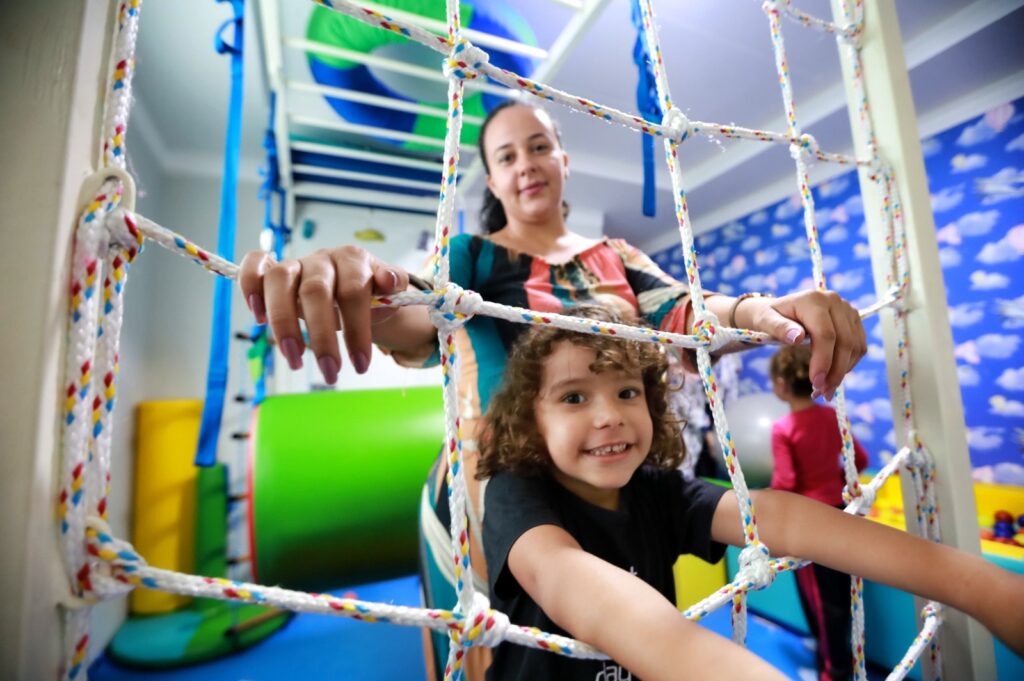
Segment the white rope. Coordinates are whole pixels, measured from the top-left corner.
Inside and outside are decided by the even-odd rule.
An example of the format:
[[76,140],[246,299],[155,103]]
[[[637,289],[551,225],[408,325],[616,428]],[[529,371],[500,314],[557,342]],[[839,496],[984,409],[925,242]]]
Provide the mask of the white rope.
[[[118,341],[123,312],[121,303],[127,267],[140,248],[143,235],[222,276],[237,278],[238,267],[134,212],[134,189],[125,167],[124,136],[129,112],[139,0],[121,2],[105,107],[101,171],[91,181],[76,237],[66,379],[67,395],[63,449],[61,516],[62,548],[72,588],[66,600],[67,678],[76,678],[85,668],[88,606],[100,599],[115,597],[139,586],[187,595],[262,603],[292,610],[341,615],[369,621],[384,621],[448,632],[452,643],[445,679],[460,679],[465,651],[472,646],[492,647],[506,641],[585,659],[607,659],[601,653],[577,641],[509,623],[474,586],[468,547],[468,514],[458,410],[454,332],[475,315],[696,349],[698,366],[741,512],[745,542],[735,580],[683,613],[695,621],[730,601],[734,606],[734,639],[745,639],[746,592],[767,587],[777,574],[807,564],[796,557],[773,558],[758,537],[754,511],[718,393],[709,355],[732,342],[770,343],[768,335],[724,327],[706,308],[676,148],[695,134],[788,144],[797,167],[816,286],[826,288],[806,171],[808,161],[819,160],[870,168],[887,195],[883,208],[890,262],[887,297],[861,312],[864,317],[888,306],[896,310],[905,445],[869,484],[858,485],[842,389],[838,392],[837,413],[844,436],[847,512],[864,515],[870,508],[882,483],[901,467],[909,472],[917,492],[916,507],[920,534],[938,541],[933,463],[914,426],[903,300],[909,285],[906,238],[895,175],[876,151],[859,59],[862,10],[859,2],[844,2],[847,25],[829,24],[793,9],[790,0],[768,0],[762,4],[768,17],[788,122],[785,134],[689,120],[671,101],[650,0],[641,0],[644,28],[664,117],[659,125],[493,67],[486,53],[462,38],[458,2],[447,0],[449,36],[445,39],[343,0],[314,2],[388,30],[397,31],[445,55],[442,68],[449,81],[449,113],[435,234],[435,290],[374,297],[373,306],[428,305],[443,357],[451,535],[458,603],[452,612],[371,603],[172,572],[148,566],[128,543],[114,537],[104,518],[110,454],[110,420],[115,403]],[[450,282],[450,251],[459,159],[463,81],[483,75],[534,95],[664,139],[695,322],[692,334],[669,333],[493,304]],[[868,141],[866,156],[852,157],[822,152],[815,139],[798,128],[779,22],[782,13],[807,26],[836,34],[840,49],[852,50],[855,88],[862,100],[859,120]],[[942,620],[942,607],[931,603],[925,610],[925,625],[892,678],[902,678],[927,647],[938,662],[935,633]],[[864,640],[862,598],[854,598],[854,645]],[[864,678],[862,653],[857,660],[858,678]],[[860,594],[861,580],[854,579],[855,594]]]

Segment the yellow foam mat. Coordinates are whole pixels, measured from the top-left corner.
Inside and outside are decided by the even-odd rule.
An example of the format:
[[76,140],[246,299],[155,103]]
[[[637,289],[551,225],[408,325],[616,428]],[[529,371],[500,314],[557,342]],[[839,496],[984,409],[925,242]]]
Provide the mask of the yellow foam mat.
[[[170,400],[139,403],[136,414],[136,456],[134,478],[133,524],[132,543],[151,566],[190,573],[194,571],[194,544],[196,471],[193,463],[202,411],[202,402],[197,400]],[[136,589],[130,595],[130,609],[133,614],[155,614],[171,612],[188,604],[191,598],[145,589]]]

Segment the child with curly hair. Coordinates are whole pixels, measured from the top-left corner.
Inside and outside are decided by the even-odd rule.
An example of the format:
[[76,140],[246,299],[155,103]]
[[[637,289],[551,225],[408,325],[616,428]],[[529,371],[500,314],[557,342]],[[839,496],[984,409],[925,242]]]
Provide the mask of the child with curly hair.
[[[508,643],[495,649],[488,679],[619,681],[627,679],[783,679],[783,675],[749,651],[680,616],[676,606],[672,566],[682,552],[717,562],[728,544],[743,546],[742,522],[734,492],[699,480],[686,481],[677,467],[683,455],[677,424],[666,416],[665,354],[655,345],[538,326],[528,332],[510,354],[503,385],[487,411],[477,477],[488,478],[483,536],[492,606],[508,614],[513,623],[575,637],[604,651],[612,660],[579,660]],[[1024,651],[1024,579],[977,557],[900,532],[784,491],[753,491],[761,540],[777,555],[796,555],[952,605],[974,616],[1019,653]],[[569,313],[611,322],[618,319],[600,308],[579,308]]]
[[[844,507],[842,495],[844,477],[840,463],[842,440],[835,411],[812,398],[814,391],[809,375],[810,348],[806,346],[781,347],[772,358],[769,366],[774,394],[789,405],[791,413],[775,422],[772,428],[773,470],[770,487],[797,493],[838,508]],[[795,576],[801,605],[810,631],[816,642],[816,663],[819,681],[845,681],[853,678],[853,657],[850,644],[851,630],[851,613],[850,576],[816,563],[797,570]],[[861,445],[854,437],[855,462],[858,472],[866,467],[869,458]]]

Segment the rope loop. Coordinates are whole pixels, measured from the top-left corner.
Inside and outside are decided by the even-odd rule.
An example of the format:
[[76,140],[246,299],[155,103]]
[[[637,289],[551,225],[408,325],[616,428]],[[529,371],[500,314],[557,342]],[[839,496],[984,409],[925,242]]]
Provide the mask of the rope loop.
[[453,77],[465,80],[477,79],[480,75],[479,69],[489,63],[489,57],[486,52],[464,39],[460,39],[453,47],[449,54],[442,62],[442,68],[445,76],[449,78]]
[[101,600],[122,596],[135,588],[129,575],[148,565],[128,542],[116,538],[106,521],[96,516],[89,516],[86,520],[86,541],[88,553],[99,560],[94,562],[88,575],[84,580],[80,574],[84,593],[92,595]]
[[863,31],[863,27],[861,23],[857,22],[843,26],[837,36],[841,40],[856,49],[860,49],[862,43]]
[[703,315],[696,318],[693,328],[693,333],[708,352],[714,352],[731,342],[732,338],[730,334],[720,332],[722,328],[720,320],[711,312],[706,311]]
[[665,112],[662,121],[662,126],[667,129],[669,138],[676,144],[681,144],[689,137],[692,131],[692,124],[686,115],[677,107],[673,105]]
[[769,551],[766,545],[759,541],[755,541],[746,545],[741,551],[738,558],[739,568],[734,582],[744,585],[753,590],[761,590],[771,585],[775,575],[771,568]]
[[857,515],[863,515],[874,505],[876,498],[876,492],[874,488],[862,486],[855,480],[852,485],[845,485],[842,494],[844,502],[849,506],[850,511]]
[[473,317],[480,308],[484,301],[478,292],[465,289],[450,281],[446,286],[436,291],[436,301],[429,313],[430,318],[435,327],[446,332],[451,332],[461,327]]
[[[510,622],[507,615],[491,608],[489,601],[481,592],[474,592],[472,605],[463,619],[461,628],[454,628],[449,631],[449,638],[456,644],[460,644],[465,648],[481,646],[491,648],[496,647],[505,640],[506,633],[510,626]],[[454,609],[454,613],[460,613],[461,604]]]
[[775,13],[779,13],[782,11],[780,7],[780,3],[776,0],[765,0],[762,4],[762,9],[766,14]]
[[814,136],[808,133],[802,133],[790,147],[790,154],[795,161],[801,156],[813,158],[817,158],[820,151],[820,147]]

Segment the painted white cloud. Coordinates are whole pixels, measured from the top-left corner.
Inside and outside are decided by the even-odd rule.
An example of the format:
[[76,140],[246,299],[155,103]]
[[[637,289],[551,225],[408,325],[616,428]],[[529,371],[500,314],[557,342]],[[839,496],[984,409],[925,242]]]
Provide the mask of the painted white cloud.
[[992,290],[1006,288],[1010,283],[1009,277],[999,273],[976,270],[970,274],[971,290]]
[[861,295],[857,298],[850,301],[850,304],[857,309],[863,309],[868,307],[876,302],[877,297],[872,291]]
[[767,356],[763,356],[747,360],[744,363],[747,368],[761,375],[767,376],[769,372],[769,366],[771,357]]
[[819,193],[822,198],[830,198],[838,195],[844,192],[850,186],[851,174],[848,173],[837,177],[827,182],[822,183],[818,188]]
[[755,274],[744,278],[739,284],[742,289],[753,291],[764,290],[768,290],[773,292],[777,291],[779,287],[778,282],[774,274],[765,275],[761,274]]
[[1020,335],[998,334],[985,334],[974,341],[976,344],[979,355],[985,358],[994,359],[1007,359],[1011,357],[1017,349],[1021,341]]
[[984,116],[984,120],[997,134],[1002,132],[1010,121],[1017,118],[1014,116],[1015,108],[1012,102],[1006,102],[995,107],[986,112]]
[[1024,391],[1024,367],[1015,369],[1009,368],[1004,369],[1001,375],[996,379],[996,383],[1005,390],[1014,391]]
[[896,448],[897,444],[894,430],[890,429],[886,434],[884,438],[884,442],[894,449]]
[[[856,438],[861,441],[870,441],[874,439],[874,433],[870,425],[863,423],[855,423],[851,425],[851,429]],[[814,675],[813,679],[817,679],[817,675]]]
[[1024,169],[1020,170],[1014,167],[1005,167],[990,177],[977,178],[974,183],[976,192],[983,195],[982,204],[989,205],[1024,196]]
[[784,266],[776,270],[776,277],[780,284],[785,285],[792,283],[796,276],[798,269],[794,266]]
[[676,262],[672,262],[668,267],[668,273],[672,275],[677,278],[683,275],[683,267],[680,263]]
[[807,260],[809,253],[809,248],[805,238],[801,236],[788,241],[784,245],[784,249],[789,260]]
[[932,156],[942,150],[943,146],[939,140],[933,137],[922,141],[921,144],[922,153],[925,158]]
[[984,317],[984,308],[983,304],[977,303],[965,303],[948,308],[949,319],[951,326],[959,328],[969,327],[981,321]]
[[772,247],[757,251],[754,255],[755,264],[758,266],[763,266],[773,263],[778,260],[780,253],[778,248]]
[[952,222],[937,230],[936,235],[937,242],[941,244],[959,245],[963,242],[956,222]]
[[788,225],[779,223],[774,223],[771,228],[771,234],[773,238],[777,239],[789,236],[792,232],[792,227]]
[[747,260],[745,256],[738,254],[733,257],[728,265],[721,272],[722,277],[729,280],[736,279],[747,270]]
[[990,413],[997,415],[1011,417],[1024,417],[1024,402],[1016,400],[1009,399],[1001,395],[994,395],[989,399]]
[[1008,143],[1005,149],[1007,152],[1018,151],[1024,151],[1024,132],[1016,137]]
[[868,347],[867,358],[872,360],[885,362],[885,353],[883,345],[873,343],[869,343]]
[[863,199],[860,194],[856,194],[845,201],[842,206],[848,216],[859,216],[864,214]]
[[739,248],[743,251],[753,251],[759,248],[762,242],[761,236],[753,235],[743,240]]
[[799,214],[802,210],[802,204],[800,194],[793,194],[775,209],[773,216],[776,221],[785,221]]
[[745,234],[746,228],[742,223],[736,222],[732,222],[722,228],[722,232],[723,236],[726,241],[735,241],[741,239]]
[[1015,463],[1004,462],[991,466],[975,467],[972,472],[972,477],[975,481],[996,484],[1019,486],[1024,486],[1024,466]]
[[696,243],[698,247],[705,248],[710,247],[717,239],[717,231],[712,232],[707,232],[696,237]]
[[852,413],[858,416],[860,420],[869,423],[874,423],[878,421],[892,422],[892,413],[890,401],[883,398],[877,398],[868,402],[855,405],[851,410]]
[[748,219],[748,223],[751,225],[757,225],[764,224],[768,219],[768,212],[765,210],[761,210],[752,214]]
[[858,269],[845,272],[837,272],[828,277],[828,281],[831,288],[840,293],[852,290],[861,286],[864,281],[864,275],[863,270]]
[[864,391],[873,389],[878,384],[878,375],[873,371],[867,371],[859,370],[848,374],[843,380],[843,384],[847,390],[854,391]]
[[853,246],[853,251],[856,259],[870,259],[871,254],[870,245],[866,242],[858,242]]
[[987,156],[980,154],[955,154],[950,161],[950,169],[953,174],[957,174],[971,171],[985,166],[988,160]]
[[836,243],[844,241],[848,238],[849,234],[847,229],[842,226],[835,226],[826,232],[820,240],[824,243]]
[[831,272],[835,270],[839,267],[839,259],[835,256],[830,255],[826,255],[822,257],[822,267],[825,273]]
[[965,195],[963,183],[955,186],[945,188],[936,193],[931,195],[931,203],[933,212],[938,213],[947,211],[959,205],[962,201]]
[[723,281],[718,283],[716,287],[719,292],[727,295],[731,295],[735,294],[735,287],[730,284]]
[[[703,282],[712,282],[718,279],[717,271],[712,267],[702,269],[700,275]],[[677,278],[682,278],[682,274],[680,271],[680,276]]]
[[988,265],[1017,261],[1024,253],[1024,224],[1011,228],[1003,238],[997,241],[986,243],[975,259]]
[[971,387],[979,385],[980,381],[980,374],[972,367],[968,365],[958,364],[957,367],[957,372],[960,385],[964,387]]
[[967,428],[967,434],[968,444],[971,449],[982,451],[986,451],[996,449],[1003,445],[1005,429],[1002,428],[983,426]]
[[1000,211],[994,210],[972,212],[965,215],[958,219],[956,223],[958,231],[961,236],[981,236],[990,232],[1000,217]]
[[939,250],[939,258],[941,267],[946,268],[956,267],[962,263],[962,257],[960,252],[952,248],[944,248]]
[[864,239],[868,239],[868,230],[867,226],[866,221],[861,223],[861,224],[857,231],[857,236],[858,236]]
[[957,146],[968,147],[973,146],[990,140],[996,137],[996,132],[986,121],[984,116],[975,123],[965,127],[956,141]]
[[822,230],[833,222],[833,209],[826,207],[819,207],[815,209],[814,220],[815,224],[820,231]]

